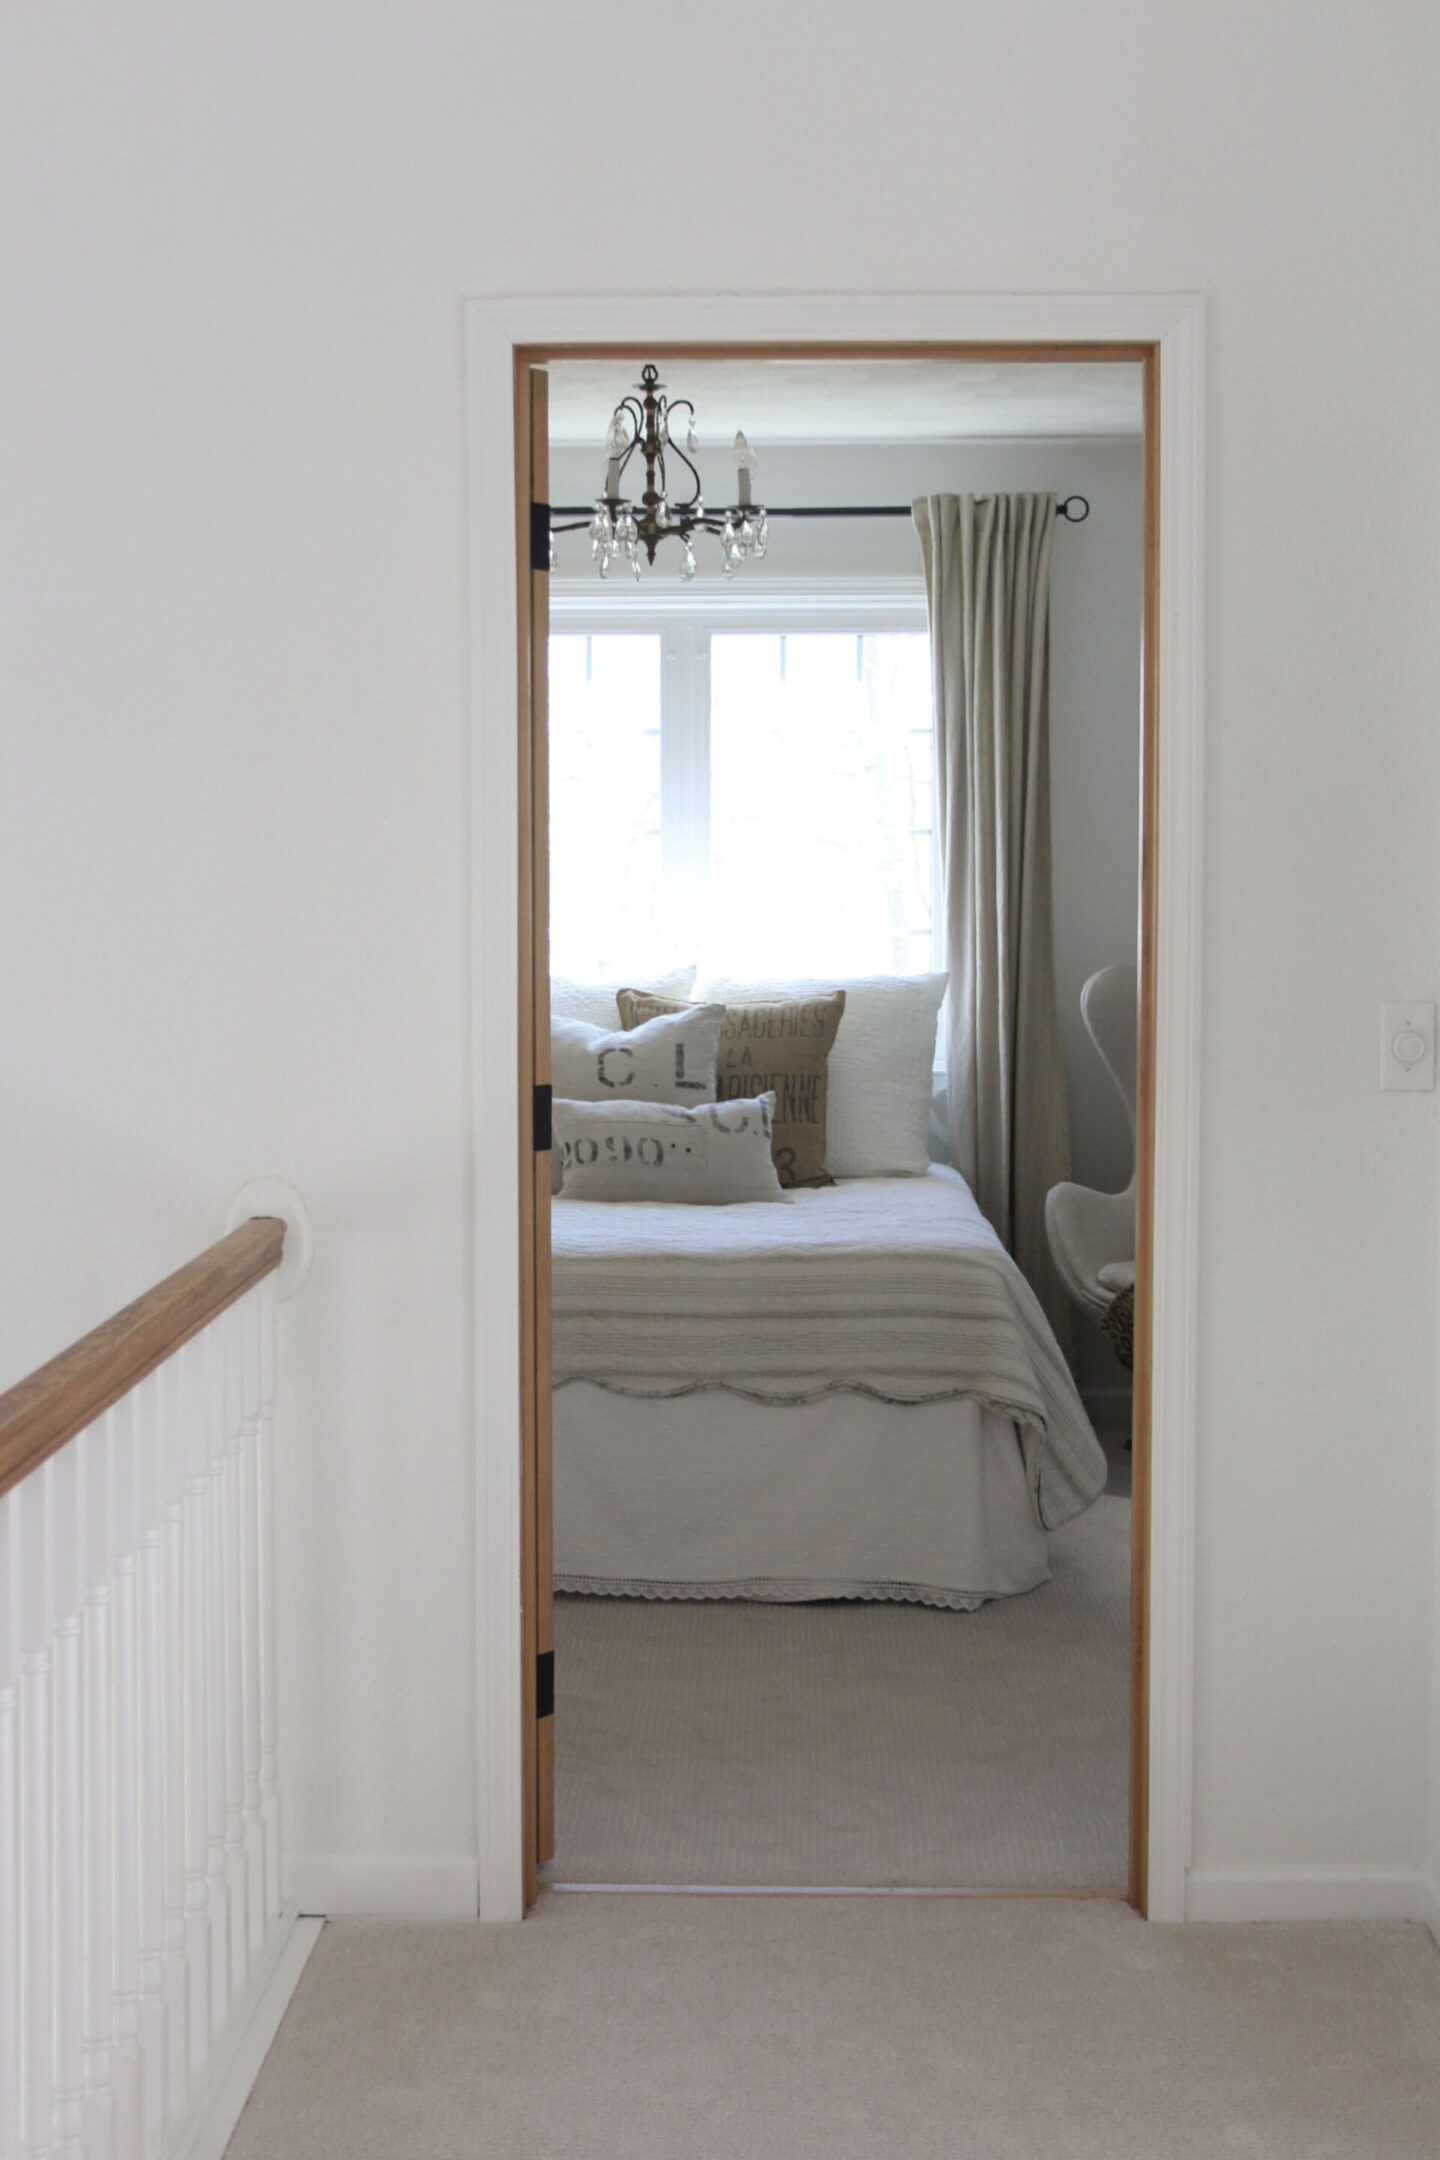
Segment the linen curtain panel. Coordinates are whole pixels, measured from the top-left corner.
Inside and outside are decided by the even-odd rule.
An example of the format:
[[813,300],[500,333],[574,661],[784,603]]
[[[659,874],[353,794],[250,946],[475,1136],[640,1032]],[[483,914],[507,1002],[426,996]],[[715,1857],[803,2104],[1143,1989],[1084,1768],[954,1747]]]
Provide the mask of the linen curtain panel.
[[1043,1220],[1046,1193],[1069,1175],[1069,1139],[1055,990],[1049,792],[1048,705],[1049,568],[1056,508],[1054,495],[941,495],[920,498],[912,505],[927,581],[949,990],[945,1011],[950,1152],[982,1209],[1035,1290],[1063,1347],[1073,1339],[1069,1300],[1051,1259]]

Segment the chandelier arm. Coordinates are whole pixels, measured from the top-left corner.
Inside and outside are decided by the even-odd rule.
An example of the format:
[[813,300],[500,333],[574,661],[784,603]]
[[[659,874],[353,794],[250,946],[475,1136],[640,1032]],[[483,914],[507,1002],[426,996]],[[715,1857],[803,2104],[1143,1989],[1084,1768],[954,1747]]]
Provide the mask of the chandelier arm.
[[686,505],[677,505],[676,508],[682,508],[700,501],[702,491],[699,472],[686,453],[675,444],[672,439],[670,446],[674,452],[690,473],[694,484],[692,495],[687,500]]
[[641,446],[644,430],[644,414],[638,400],[632,396],[627,396],[619,401],[612,416],[612,424],[615,417],[624,411],[631,424],[632,431],[629,442],[618,460],[618,469],[621,476],[637,448]]

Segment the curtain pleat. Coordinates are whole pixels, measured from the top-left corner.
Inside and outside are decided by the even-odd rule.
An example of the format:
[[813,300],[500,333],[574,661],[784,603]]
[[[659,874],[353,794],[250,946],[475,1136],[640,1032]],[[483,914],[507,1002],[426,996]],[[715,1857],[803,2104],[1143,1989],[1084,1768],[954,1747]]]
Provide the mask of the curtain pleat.
[[1048,749],[1048,647],[1049,565],[1055,518],[1054,495],[1015,494],[986,497],[939,495],[917,499],[912,512],[924,555],[928,598],[949,990],[945,1011],[951,1158],[1038,1295],[1064,1348],[1071,1339],[1071,1306],[1051,1260],[1044,1224],[1045,1194],[1069,1175],[1069,1137],[1055,990]]

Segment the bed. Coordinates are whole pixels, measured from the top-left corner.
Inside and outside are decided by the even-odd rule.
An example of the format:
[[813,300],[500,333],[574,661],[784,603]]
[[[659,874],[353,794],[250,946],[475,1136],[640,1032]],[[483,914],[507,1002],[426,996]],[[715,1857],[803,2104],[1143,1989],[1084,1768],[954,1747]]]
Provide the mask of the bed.
[[555,1568],[557,1590],[659,1597],[890,1598],[964,1609],[1047,1580],[1047,1534],[1078,1514],[1105,1488],[1106,1462],[1038,1303],[954,1170],[934,1164],[925,1176],[859,1178],[788,1194],[784,1203],[711,1208],[559,1199],[553,1203]]

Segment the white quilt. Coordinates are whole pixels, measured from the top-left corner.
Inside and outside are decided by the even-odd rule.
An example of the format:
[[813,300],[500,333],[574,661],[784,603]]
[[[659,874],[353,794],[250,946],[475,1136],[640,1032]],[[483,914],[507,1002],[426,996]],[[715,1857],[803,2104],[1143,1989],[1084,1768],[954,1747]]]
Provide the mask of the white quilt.
[[785,1203],[698,1209],[645,1202],[621,1204],[556,1199],[552,1206],[554,1378],[557,1387],[584,1380],[621,1395],[663,1397],[716,1388],[772,1403],[807,1402],[841,1389],[907,1405],[965,1396],[1012,1418],[1020,1428],[1039,1519],[1052,1530],[1082,1511],[1104,1487],[1107,1466],[1061,1353],[1033,1293],[954,1170],[934,1164],[926,1177],[861,1179],[787,1193]]

